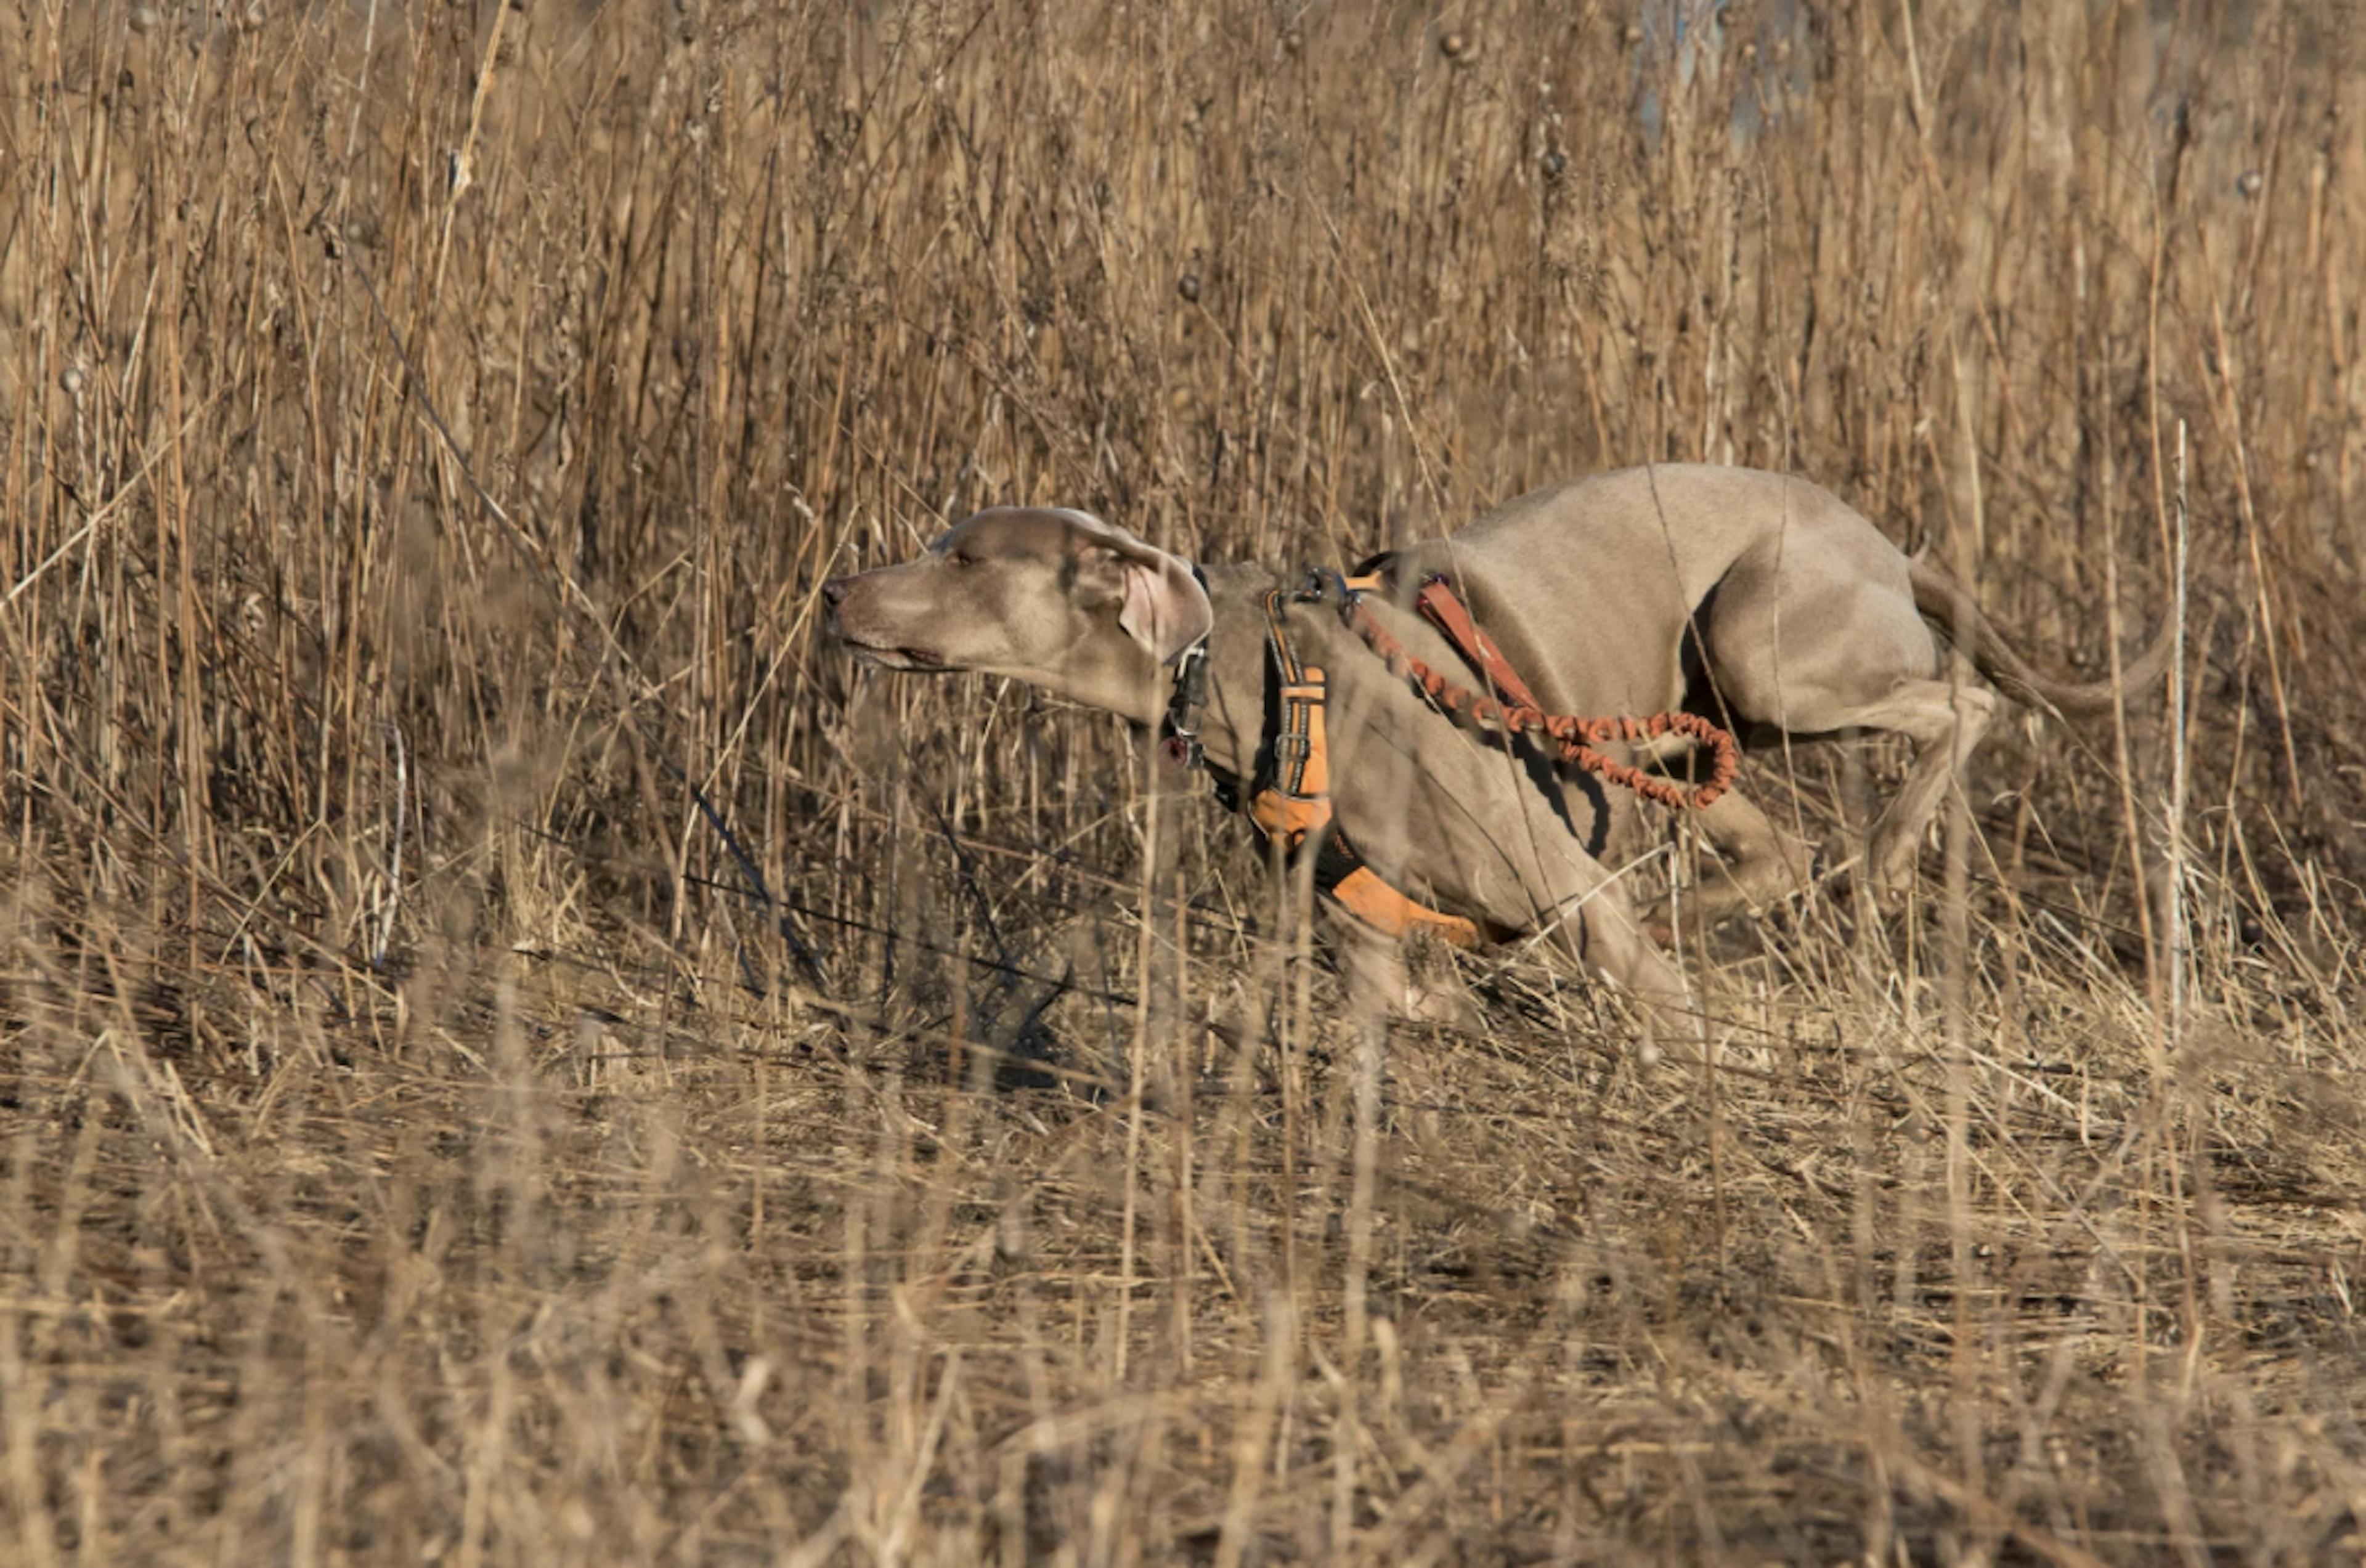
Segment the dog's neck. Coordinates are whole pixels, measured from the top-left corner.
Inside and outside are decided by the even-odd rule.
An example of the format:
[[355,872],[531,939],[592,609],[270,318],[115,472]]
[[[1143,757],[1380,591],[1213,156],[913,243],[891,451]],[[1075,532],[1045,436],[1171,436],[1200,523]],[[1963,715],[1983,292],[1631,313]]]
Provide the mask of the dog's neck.
[[[1205,650],[1205,693],[1197,721],[1205,764],[1213,771],[1243,781],[1250,777],[1265,742],[1267,648],[1263,596],[1281,582],[1281,574],[1255,563],[1203,567],[1204,579],[1214,615]],[[1174,670],[1164,670],[1152,722],[1164,718],[1173,689]]]
[[[1204,647],[1204,692],[1194,719],[1205,767],[1239,782],[1251,778],[1267,740],[1268,655],[1264,596],[1287,580],[1281,571],[1252,563],[1202,566],[1202,577],[1214,615]],[[1126,649],[1114,657],[1088,660],[1096,677],[1065,681],[1052,688],[1075,700],[1113,710],[1166,736],[1182,671],[1177,662],[1155,667]]]
[[[1202,695],[1190,722],[1198,728],[1206,766],[1245,777],[1263,744],[1265,653],[1263,594],[1281,581],[1269,568],[1229,565],[1205,568],[1203,580],[1213,612],[1211,629],[1201,644]],[[1122,716],[1166,738],[1185,672],[1179,660],[1160,664],[1110,618],[1048,670],[1033,672],[1002,671],[1053,695]]]

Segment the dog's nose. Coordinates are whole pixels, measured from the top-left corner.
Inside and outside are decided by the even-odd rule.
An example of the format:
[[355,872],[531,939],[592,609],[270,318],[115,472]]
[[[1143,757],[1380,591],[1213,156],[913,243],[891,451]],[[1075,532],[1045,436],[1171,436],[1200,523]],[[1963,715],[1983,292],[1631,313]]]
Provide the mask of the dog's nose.
[[828,610],[836,612],[841,604],[848,591],[849,578],[836,577],[825,581],[821,587],[820,592]]

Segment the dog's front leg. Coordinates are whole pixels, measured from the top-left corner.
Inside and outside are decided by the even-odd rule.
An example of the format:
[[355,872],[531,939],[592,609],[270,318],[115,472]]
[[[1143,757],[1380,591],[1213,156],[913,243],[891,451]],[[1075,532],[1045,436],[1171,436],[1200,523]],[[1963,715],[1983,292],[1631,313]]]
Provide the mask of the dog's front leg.
[[1450,964],[1429,964],[1418,978],[1407,960],[1406,941],[1382,933],[1348,911],[1325,902],[1326,923],[1353,1007],[1369,1015],[1373,1013],[1476,1031],[1483,1021],[1482,1010]]
[[1694,1039],[1698,1033],[1699,1019],[1681,974],[1666,953],[1650,939],[1636,920],[1623,888],[1607,883],[1594,895],[1583,912],[1581,952],[1585,963],[1628,991],[1638,1000],[1644,1032],[1639,1043],[1645,1047]]
[[1527,907],[1515,917],[1508,907],[1496,916],[1497,922],[1515,929],[1549,930],[1559,945],[1586,967],[1627,990],[1639,1002],[1646,1040],[1692,1040],[1698,1030],[1696,1018],[1681,973],[1639,923],[1626,885],[1563,830],[1540,805],[1530,818],[1524,842],[1503,845],[1504,864],[1516,872],[1517,899]]

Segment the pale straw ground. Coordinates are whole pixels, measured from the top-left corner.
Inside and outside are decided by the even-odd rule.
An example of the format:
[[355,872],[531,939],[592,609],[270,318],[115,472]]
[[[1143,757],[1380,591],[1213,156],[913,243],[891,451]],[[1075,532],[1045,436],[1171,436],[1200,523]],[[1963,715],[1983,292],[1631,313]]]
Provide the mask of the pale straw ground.
[[[2366,98],[2355,5],[1749,5],[1675,39],[1673,6],[833,5],[183,6],[20,3],[0,16],[0,1557],[11,1562],[2316,1562],[2357,1560],[2366,1519],[2361,927],[2365,927]],[[814,586],[996,500],[1076,504],[1204,557],[1335,563],[1459,521],[1534,482],[1659,456],[1797,469],[1963,574],[2040,651],[2094,672],[2172,612],[2181,425],[2190,548],[2183,725],[2157,688],[2100,727],[2016,717],[1978,757],[1904,911],[1861,909],[1842,884],[1760,922],[1684,938],[1710,1050],[1639,1060],[1623,1004],[1532,953],[1476,963],[1485,1032],[1361,1033],[1240,827],[1195,792],[1164,795],[1123,727],[992,682],[861,673],[817,635]],[[1762,759],[1746,782],[1823,835],[1862,821],[1898,760],[1880,747]]]

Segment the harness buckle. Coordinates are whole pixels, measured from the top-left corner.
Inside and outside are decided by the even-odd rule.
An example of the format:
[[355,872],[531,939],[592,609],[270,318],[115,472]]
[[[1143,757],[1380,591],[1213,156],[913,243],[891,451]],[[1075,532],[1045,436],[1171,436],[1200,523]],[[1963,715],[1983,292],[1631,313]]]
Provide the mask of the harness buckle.
[[1357,594],[1339,571],[1327,568],[1316,567],[1309,570],[1307,581],[1294,597],[1300,603],[1346,604],[1352,604]]

